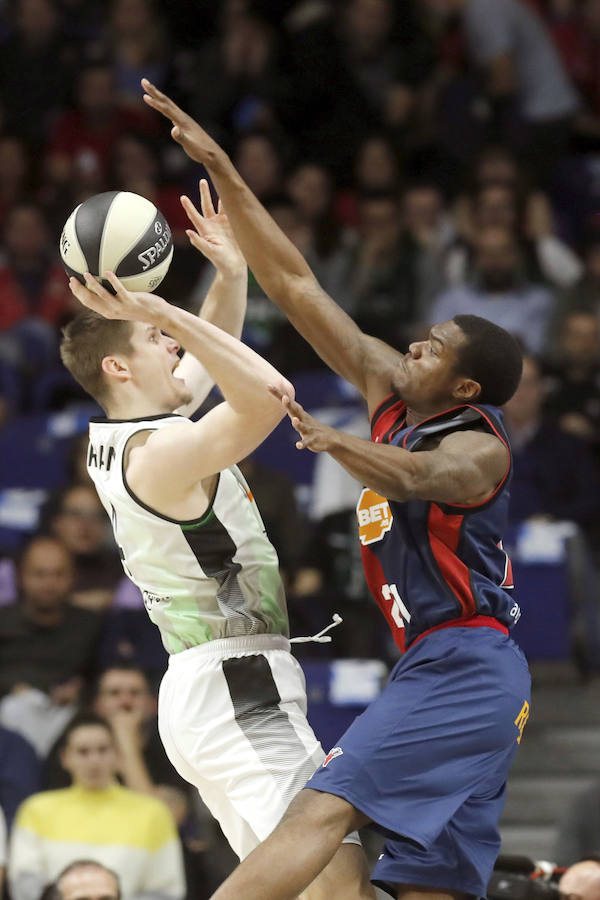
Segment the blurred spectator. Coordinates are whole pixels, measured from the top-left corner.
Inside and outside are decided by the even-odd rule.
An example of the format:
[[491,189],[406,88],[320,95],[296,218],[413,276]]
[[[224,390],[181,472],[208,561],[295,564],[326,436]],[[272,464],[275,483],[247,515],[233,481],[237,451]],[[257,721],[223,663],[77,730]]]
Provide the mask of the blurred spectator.
[[308,539],[308,524],[299,511],[294,492],[294,485],[290,478],[285,474],[266,467],[254,456],[249,456],[239,464],[244,476],[252,487],[252,492],[260,509],[266,531],[276,550],[279,559],[281,573],[288,591],[293,584],[301,566]]
[[93,860],[78,860],[68,865],[58,876],[54,884],[58,896],[56,900],[121,900],[121,892],[118,876],[112,870]]
[[[219,5],[220,33],[216,38],[209,40],[197,55],[189,74],[191,101],[190,112],[212,130],[236,134],[254,129],[271,127],[277,124],[279,108],[287,92],[284,74],[280,65],[279,35],[264,20],[250,11],[247,4],[228,1]],[[215,72],[220,74],[215,80]]]
[[412,242],[405,239],[399,198],[391,193],[364,195],[359,204],[360,220],[359,233],[360,241],[356,249],[351,278],[353,298],[353,315],[360,327],[366,332],[396,344],[405,343],[411,325],[418,320],[416,275]]
[[523,251],[513,233],[505,227],[489,226],[480,230],[473,240],[473,265],[469,280],[449,288],[436,299],[429,313],[430,323],[450,320],[455,314],[475,314],[491,320],[519,337],[530,351],[539,352],[544,348],[549,323],[553,310],[554,296],[545,285],[530,282],[526,277]]
[[570,290],[566,291],[560,296],[553,325],[553,337],[556,341],[558,323],[562,322],[567,312],[573,310],[587,310],[595,314],[600,322],[600,233],[597,228],[591,228],[585,238],[583,245],[584,271],[581,278]]
[[590,109],[596,116],[600,116],[600,69],[598,65],[600,50],[600,0],[582,0],[571,11],[571,15],[555,16],[549,22],[551,32],[570,77]]
[[568,311],[559,325],[556,352],[545,369],[545,379],[547,395],[545,405],[546,411],[557,419],[562,430],[588,442],[593,448],[598,462],[600,462],[600,321],[595,313],[584,309]]
[[10,828],[18,807],[26,798],[40,789],[40,763],[32,746],[19,734],[0,725],[0,809],[3,813],[8,827]]
[[358,227],[360,218],[359,201],[361,194],[380,193],[398,193],[400,185],[400,165],[399,156],[393,144],[385,135],[373,134],[364,139],[357,149],[352,171],[353,175],[352,187],[347,187],[338,194],[335,205],[336,213],[345,224],[353,228]]
[[235,164],[244,180],[248,183],[252,190],[262,201],[270,199],[282,190],[283,167],[281,156],[272,137],[265,133],[259,132],[250,132],[243,135],[237,142],[234,155]]
[[110,534],[108,518],[93,485],[89,483],[70,485],[51,498],[40,514],[40,526],[57,537],[72,555],[74,566],[74,581],[70,597],[71,604],[87,609],[100,611],[110,606],[115,591],[124,574],[118,552]]
[[10,209],[25,198],[31,187],[31,162],[26,144],[22,139],[16,136],[5,135],[0,137],[0,227],[4,228],[5,219]]
[[444,259],[451,243],[455,236],[455,227],[452,219],[445,207],[441,190],[432,182],[416,181],[406,187],[402,195],[401,208],[405,237],[405,241],[412,250],[413,255],[416,317],[420,320],[424,320],[427,308],[445,285]]
[[304,254],[323,289],[343,307],[348,306],[348,291],[349,270],[356,237],[354,232],[342,225],[335,211],[332,175],[325,167],[313,162],[306,162],[298,165],[290,174],[287,185],[289,195],[301,220],[311,228],[311,245]]
[[69,602],[73,578],[73,564],[70,553],[56,538],[40,536],[32,539],[22,553],[18,573],[19,599],[16,603],[0,608],[0,695],[6,695],[0,705],[0,722],[26,736],[42,756],[46,752],[71,716],[79,700],[84,678],[92,665],[101,619],[97,613],[74,607]]
[[39,147],[46,138],[47,130],[55,114],[64,104],[76,61],[76,56],[72,48],[61,39],[60,32],[60,22],[55,3],[50,0],[18,0],[12,5],[14,30],[0,48],[0,96],[4,113],[4,125],[6,129]]
[[63,202],[66,206],[65,215],[69,213],[69,208],[93,194],[107,189],[107,178],[113,145],[122,133],[148,129],[143,109],[126,110],[119,107],[114,72],[110,64],[100,62],[89,64],[80,69],[75,87],[76,99],[75,108],[62,113],[55,122],[49,136],[45,165],[46,178],[54,187],[54,193],[59,202],[64,192]]
[[174,186],[165,184],[162,176],[157,148],[148,136],[137,133],[124,133],[113,144],[110,184],[116,189],[132,191],[145,197],[155,204],[169,222],[175,244],[184,244],[187,248],[188,240],[184,230],[189,227],[189,221],[180,202],[181,190]]
[[[103,670],[96,679],[91,705],[93,711],[107,721],[112,730],[118,754],[118,775],[124,786],[142,793],[160,796],[169,806],[178,824],[186,818],[188,785],[184,784],[168,760],[158,734],[156,699],[151,690],[145,671],[133,664],[117,663]],[[65,787],[69,780],[60,764],[58,750],[63,741],[59,741],[46,763],[44,780],[45,788]]]
[[57,327],[74,307],[64,270],[55,260],[56,254],[47,222],[40,207],[26,202],[13,207],[6,217],[4,231],[4,259],[0,267],[0,358],[20,368],[26,373],[34,372],[54,361],[57,351]]
[[65,735],[61,759],[72,780],[72,785],[65,789],[43,792],[32,796],[19,808],[13,829],[9,858],[9,878],[13,900],[36,900],[43,886],[58,875],[65,866],[78,859],[94,859],[115,871],[121,880],[124,898],[146,897],[150,894],[159,900],[183,897],[185,890],[181,850],[172,817],[161,801],[116,784],[117,754],[112,731],[103,719],[94,715],[82,715],[70,724]]
[[494,132],[515,146],[524,146],[535,168],[536,178],[543,180],[552,170],[556,161],[566,149],[572,121],[578,109],[578,99],[550,37],[539,17],[531,7],[519,0],[426,0],[433,12],[449,15],[459,13],[463,18],[468,54],[473,63],[482,69],[484,92],[489,102]]
[[543,413],[544,389],[540,365],[534,357],[525,355],[522,379],[518,390],[504,408],[506,426],[511,442],[514,469],[511,493],[510,520],[517,523],[538,516],[575,522],[585,529],[596,519],[600,493],[600,489],[591,452],[584,442],[563,431]]
[[596,859],[586,859],[584,853],[584,859],[571,865],[560,879],[558,886],[561,897],[577,897],[583,900],[600,900],[600,862],[596,851]]
[[115,86],[120,108],[133,108],[138,116],[144,108],[140,103],[140,79],[146,77],[159,87],[164,88],[171,54],[170,42],[162,7],[156,0],[113,0],[110,12],[110,24],[106,40],[106,50],[111,59],[115,78]]
[[[551,207],[546,196],[541,191],[528,197],[518,191],[516,185],[502,181],[496,182],[486,181],[477,185],[470,196],[460,198],[457,211],[459,227],[463,238],[468,242],[483,228],[495,226],[506,228],[517,234],[522,244],[529,277],[535,280],[542,278],[557,287],[570,287],[581,277],[583,270],[582,264],[575,254],[554,232]],[[468,248],[463,244],[454,249],[447,262],[448,273],[454,282],[463,277],[468,266]]]

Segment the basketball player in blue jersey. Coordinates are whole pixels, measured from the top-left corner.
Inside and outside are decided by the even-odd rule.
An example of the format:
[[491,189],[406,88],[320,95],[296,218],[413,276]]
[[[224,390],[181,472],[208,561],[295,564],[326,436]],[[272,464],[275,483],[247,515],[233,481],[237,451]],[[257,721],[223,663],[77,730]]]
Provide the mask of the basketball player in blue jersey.
[[[167,755],[182,777],[195,785],[240,859],[252,851],[277,825],[291,800],[326,757],[306,718],[304,673],[290,652],[288,620],[278,560],[249,487],[236,465],[259,445],[285,415],[278,395],[293,393],[293,387],[265,360],[206,319],[180,310],[154,294],[128,292],[113,274],[107,273],[114,297],[86,273],[86,287],[72,277],[71,290],[87,309],[66,325],[60,349],[64,364],[105,409],[107,416],[91,418],[87,469],[111,521],[125,571],[141,591],[150,618],[158,627],[170,661],[159,691],[158,724]],[[219,272],[216,285],[229,314],[214,308],[214,287],[208,300],[211,317],[228,318],[231,330],[241,329],[247,269],[223,214],[213,210],[206,181],[201,184],[203,216],[185,199],[184,205],[197,231],[189,233],[191,242],[214,262]],[[350,835],[324,871],[306,891],[306,900],[370,900],[374,895],[358,835]],[[181,414],[195,408],[214,382],[225,398],[195,423]],[[278,389],[277,397],[268,395],[269,383]],[[179,345],[187,347],[180,364]]]
[[281,232],[236,171],[226,154],[198,125],[148,82],[143,80],[146,102],[173,122],[172,136],[195,161],[205,164],[229,213],[231,224],[246,259],[261,286],[332,369],[353,383],[365,397],[371,417],[372,443],[338,432],[309,416],[295,400],[274,388],[299,434],[297,448],[329,453],[365,486],[356,512],[367,581],[403,652],[382,694],[339,740],[271,836],[245,860],[215,894],[215,900],[293,900],[327,863],[349,830],[371,823],[389,838],[371,879],[402,900],[483,896],[500,846],[498,820],[504,803],[506,776],[529,714],[530,681],[526,660],[508,634],[521,612],[511,596],[511,565],[502,547],[511,472],[511,454],[499,408],[516,390],[523,366],[518,344],[506,331],[481,318],[463,315],[433,327],[426,340],[412,343],[406,355],[365,334],[323,291],[300,254]]

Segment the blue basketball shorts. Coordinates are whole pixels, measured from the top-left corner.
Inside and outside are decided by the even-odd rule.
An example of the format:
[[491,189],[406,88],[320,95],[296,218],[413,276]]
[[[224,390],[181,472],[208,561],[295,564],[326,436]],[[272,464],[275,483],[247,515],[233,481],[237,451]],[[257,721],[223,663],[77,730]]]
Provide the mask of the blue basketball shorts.
[[395,895],[394,884],[410,884],[484,896],[500,846],[498,822],[505,801],[506,777],[529,715],[530,678],[526,660],[517,645],[501,631],[486,627],[451,627],[430,633],[410,648],[394,668],[382,693],[352,724],[305,787],[339,796],[367,815],[388,840],[372,875],[372,881]]

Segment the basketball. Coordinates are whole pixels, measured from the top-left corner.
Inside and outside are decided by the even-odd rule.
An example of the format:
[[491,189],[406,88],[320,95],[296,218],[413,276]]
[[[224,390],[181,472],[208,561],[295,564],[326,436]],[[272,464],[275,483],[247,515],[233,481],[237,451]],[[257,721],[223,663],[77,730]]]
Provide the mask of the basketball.
[[102,280],[102,284],[113,293],[113,289],[107,281],[99,278],[106,270],[114,272],[128,291],[153,291],[160,283],[168,271],[173,255],[171,230],[164,217],[152,202],[134,193],[125,191],[110,191],[93,196],[76,207],[66,221],[60,239],[60,252],[67,274],[84,283],[83,273],[88,272]]

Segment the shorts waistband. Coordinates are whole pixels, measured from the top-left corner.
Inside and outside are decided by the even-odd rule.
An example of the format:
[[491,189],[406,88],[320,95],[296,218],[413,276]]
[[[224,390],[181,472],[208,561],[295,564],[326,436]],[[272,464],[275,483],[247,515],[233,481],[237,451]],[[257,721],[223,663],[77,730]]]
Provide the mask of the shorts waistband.
[[407,650],[411,648],[426,636],[437,631],[448,628],[468,628],[485,627],[499,631],[505,635],[509,635],[509,629],[494,617],[480,615],[476,615],[471,617],[451,620],[441,623],[428,629],[420,634],[412,641]]
[[253,635],[216,639],[187,649],[169,656],[169,666],[176,666],[183,663],[192,658],[207,657],[226,658],[237,653],[246,653],[259,652],[267,650],[281,650],[290,651],[290,641],[282,635],[258,634]]

